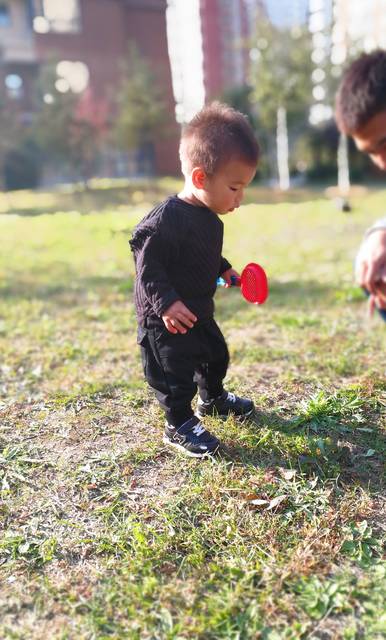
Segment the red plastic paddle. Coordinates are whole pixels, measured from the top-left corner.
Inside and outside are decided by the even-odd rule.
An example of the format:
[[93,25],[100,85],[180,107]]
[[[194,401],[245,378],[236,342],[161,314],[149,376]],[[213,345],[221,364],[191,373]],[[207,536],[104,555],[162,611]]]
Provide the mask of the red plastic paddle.
[[[241,277],[232,276],[231,281],[233,286],[239,286],[243,297],[248,301],[255,304],[263,304],[266,300],[268,296],[268,283],[266,274],[263,268],[259,265],[255,263],[248,263],[242,272]],[[223,278],[219,278],[217,282],[222,285],[227,284]]]

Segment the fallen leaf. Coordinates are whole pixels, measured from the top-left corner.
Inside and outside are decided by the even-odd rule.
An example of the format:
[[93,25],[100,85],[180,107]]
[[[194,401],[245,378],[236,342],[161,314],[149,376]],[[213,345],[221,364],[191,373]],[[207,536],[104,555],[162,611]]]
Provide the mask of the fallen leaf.
[[282,496],[278,496],[270,501],[269,504],[269,506],[265,509],[267,510],[271,510],[275,508],[285,500],[286,500],[287,496],[288,495],[280,495]]
[[294,469],[288,469],[280,468],[279,471],[280,471],[280,475],[286,480],[291,480],[296,474],[296,470]]
[[260,499],[255,499],[248,501],[255,506],[260,506],[269,505],[269,501],[268,500]]

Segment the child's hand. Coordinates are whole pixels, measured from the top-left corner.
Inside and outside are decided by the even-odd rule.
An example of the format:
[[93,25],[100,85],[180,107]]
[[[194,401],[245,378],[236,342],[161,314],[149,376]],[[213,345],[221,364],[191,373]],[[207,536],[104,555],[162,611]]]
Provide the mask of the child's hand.
[[226,284],[225,283],[225,288],[232,286],[232,284],[231,277],[234,276],[238,278],[240,278],[240,276],[238,272],[232,268],[230,268],[222,274],[221,273],[221,277],[225,280]]
[[183,304],[183,302],[178,300],[169,307],[162,315],[162,319],[168,331],[173,334],[180,333],[184,334],[187,333],[187,328],[192,328],[197,319],[195,315]]

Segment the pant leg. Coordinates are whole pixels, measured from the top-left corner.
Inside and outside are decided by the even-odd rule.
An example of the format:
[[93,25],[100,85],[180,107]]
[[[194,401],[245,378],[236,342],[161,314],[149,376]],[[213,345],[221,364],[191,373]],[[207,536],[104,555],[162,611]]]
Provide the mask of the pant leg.
[[206,359],[195,368],[195,380],[198,386],[200,396],[203,401],[207,401],[221,395],[223,391],[223,381],[226,375],[229,363],[229,354],[225,339],[214,319],[201,327],[202,333],[202,340],[206,348]]
[[140,345],[145,377],[148,383],[152,387],[169,423],[177,427],[193,416],[191,402],[197,391],[197,384],[194,380],[194,370],[201,356],[200,352],[201,347],[195,327],[186,334],[170,334],[165,327],[160,326],[156,328],[140,329],[138,341]]

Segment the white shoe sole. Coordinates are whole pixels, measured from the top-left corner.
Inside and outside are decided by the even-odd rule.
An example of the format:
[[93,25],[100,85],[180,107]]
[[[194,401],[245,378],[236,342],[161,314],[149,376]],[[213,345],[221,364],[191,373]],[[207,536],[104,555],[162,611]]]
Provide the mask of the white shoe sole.
[[189,457],[198,458],[210,457],[215,454],[218,450],[220,445],[217,446],[217,448],[210,452],[196,453],[189,451],[181,445],[172,441],[164,435],[163,440],[164,444],[171,446],[179,450],[185,455]]

